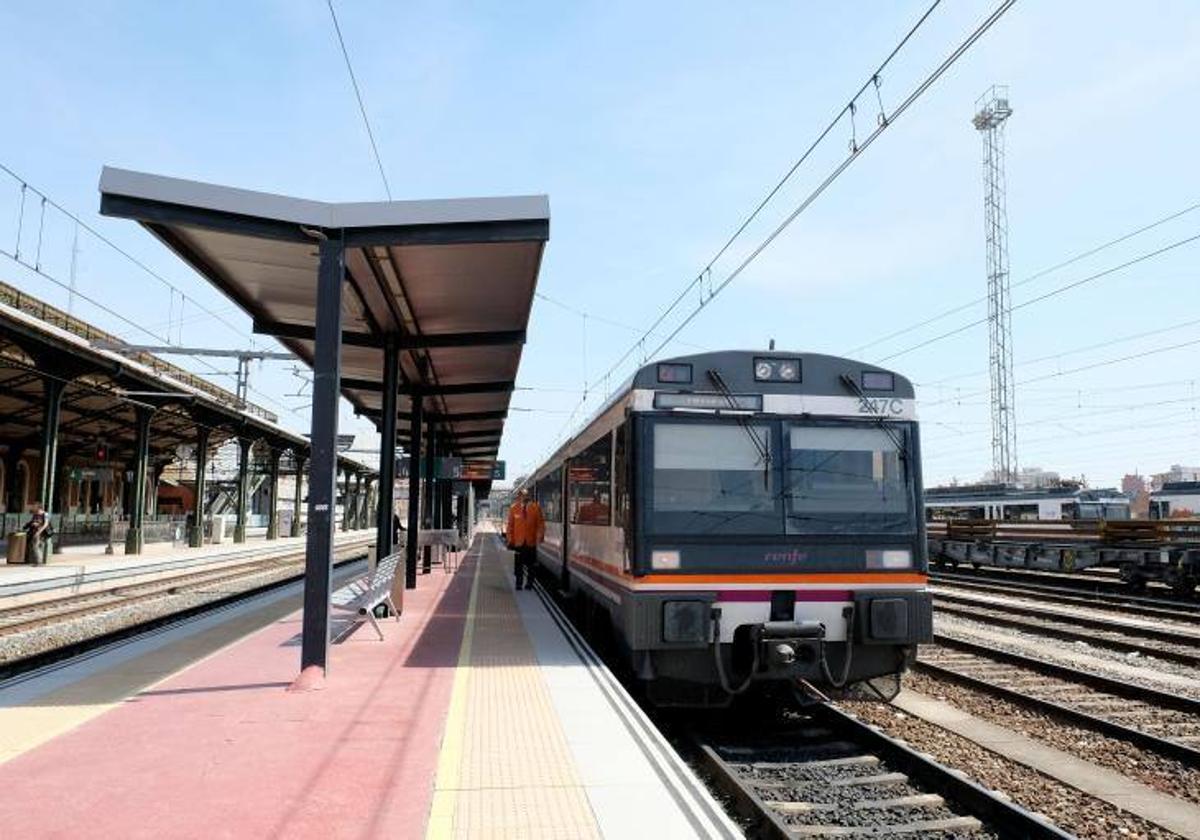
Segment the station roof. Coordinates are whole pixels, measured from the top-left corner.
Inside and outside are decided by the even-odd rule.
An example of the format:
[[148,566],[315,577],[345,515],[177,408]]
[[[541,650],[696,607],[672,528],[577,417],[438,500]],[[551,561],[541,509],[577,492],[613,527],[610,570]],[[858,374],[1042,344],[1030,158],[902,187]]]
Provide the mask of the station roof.
[[386,336],[396,336],[401,350],[398,436],[402,445],[408,442],[413,399],[422,399],[427,418],[449,435],[451,448],[466,459],[495,460],[516,377],[542,256],[549,233],[548,197],[531,196],[367,203],[333,203],[305,200],[105,167],[100,182],[102,214],[136,220],[241,307],[254,320],[254,331],[275,337],[307,363],[313,364],[319,239],[340,234],[345,241],[348,290],[343,296],[342,393],[359,413],[378,422],[382,406],[383,349]]
[[[148,353],[128,355],[94,345],[120,343],[117,337],[9,285],[0,282],[0,442],[38,450],[43,419],[43,376],[56,375],[66,382],[59,432],[62,457],[80,456],[87,461],[103,440],[114,462],[121,463],[133,458],[135,439],[134,408],[139,405],[155,408],[150,441],[152,460],[164,464],[177,458],[180,445],[195,445],[197,424],[209,426],[211,445],[216,446],[237,437],[264,441],[273,448],[308,457],[309,441],[276,424],[273,416],[254,406],[239,404],[235,395]],[[375,470],[342,455],[338,463],[354,472],[373,474]]]

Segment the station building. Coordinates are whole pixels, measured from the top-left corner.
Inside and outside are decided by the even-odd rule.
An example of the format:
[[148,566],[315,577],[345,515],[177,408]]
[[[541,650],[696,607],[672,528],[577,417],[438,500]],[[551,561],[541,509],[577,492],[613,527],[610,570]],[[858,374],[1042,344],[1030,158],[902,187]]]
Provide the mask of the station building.
[[[104,544],[137,554],[147,542],[169,541],[197,546],[210,541],[245,541],[248,532],[272,538],[302,533],[309,440],[280,427],[274,414],[167,361],[145,352],[119,353],[106,348],[123,343],[119,338],[8,284],[0,283],[0,541],[19,531],[40,505],[50,514],[56,535],[51,545],[58,551],[69,545]],[[341,456],[338,501],[341,528],[364,527],[373,520],[375,469]]]

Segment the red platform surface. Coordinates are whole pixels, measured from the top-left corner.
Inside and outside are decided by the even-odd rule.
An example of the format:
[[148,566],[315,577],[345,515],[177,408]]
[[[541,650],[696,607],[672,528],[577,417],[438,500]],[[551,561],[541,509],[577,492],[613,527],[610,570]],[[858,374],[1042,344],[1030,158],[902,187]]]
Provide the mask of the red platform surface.
[[0,766],[0,834],[10,838],[77,837],[396,838],[423,836],[476,561],[472,555],[453,576],[435,570],[405,595],[403,620],[381,622],[387,639],[380,643],[368,625],[331,650],[329,676],[320,692],[287,692],[298,670],[300,615],[292,614],[62,736]]

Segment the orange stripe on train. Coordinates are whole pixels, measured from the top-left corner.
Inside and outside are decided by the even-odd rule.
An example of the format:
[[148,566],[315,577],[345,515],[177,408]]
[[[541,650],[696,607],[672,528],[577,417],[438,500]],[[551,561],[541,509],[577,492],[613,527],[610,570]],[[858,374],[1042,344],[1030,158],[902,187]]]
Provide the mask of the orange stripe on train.
[[772,574],[654,574],[635,576],[618,567],[585,555],[571,554],[572,562],[640,583],[762,583],[766,584],[801,583],[927,584],[928,576],[921,573],[871,572],[838,573]]

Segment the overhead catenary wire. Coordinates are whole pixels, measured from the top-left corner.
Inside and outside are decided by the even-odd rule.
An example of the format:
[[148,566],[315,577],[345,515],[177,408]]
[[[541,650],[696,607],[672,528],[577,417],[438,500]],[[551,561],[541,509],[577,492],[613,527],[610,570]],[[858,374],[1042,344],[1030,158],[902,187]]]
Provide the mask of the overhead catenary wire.
[[[940,64],[919,83],[891,113],[881,113],[877,126],[861,143],[854,139],[848,156],[830,172],[772,232],[764,239],[714,288],[710,288],[708,294],[668,335],[654,350],[643,357],[652,359],[685,328],[726,288],[732,283],[802,214],[820,197],[828,187],[900,117],[973,45],[1015,4],[1016,0],[1004,0]],[[605,374],[610,376],[639,345],[635,344]],[[852,112],[853,98],[839,113],[836,120]],[[699,278],[685,289],[685,294],[699,282]],[[655,327],[662,322],[661,318],[651,326]],[[666,314],[678,304],[673,303]],[[869,83],[879,75],[874,73]],[[819,140],[828,134],[827,128]],[[859,92],[868,88],[865,84]]]
[[[1124,343],[1200,325],[1200,318],[1196,318],[1168,326],[1117,337],[1079,347],[1063,350],[1038,357],[1017,362],[1015,367],[1024,367],[1049,361],[1056,361],[1069,356],[1092,351]],[[947,383],[967,379],[977,378],[987,375],[987,370],[953,375],[929,382],[915,383],[920,387],[926,388],[943,386]]]
[[[707,277],[711,283],[711,271],[719,259],[725,254],[789,181],[847,115],[853,115],[856,101],[874,84],[877,90],[881,75],[927,20],[940,4],[941,0],[934,0],[871,75],[833,117],[811,143],[708,261],[704,268],[687,284],[678,295],[645,331],[642,341],[650,337],[657,328],[691,292],[700,283]],[[625,356],[617,364],[624,362]]]
[[[67,292],[70,300],[81,299],[135,332],[172,346],[180,346],[171,338],[171,328],[177,325],[182,330],[184,304],[189,303],[200,312],[189,320],[215,319],[240,337],[248,339],[252,347],[256,344],[253,337],[215,311],[201,303],[75,214],[64,207],[2,162],[0,170],[20,185],[22,201],[18,218],[17,241],[12,252],[0,244],[0,253],[30,272]],[[165,325],[161,323],[148,326],[135,320],[80,290],[75,282],[64,282],[49,272],[41,261],[42,239],[46,207],[50,207],[72,222],[75,230],[82,229],[153,279],[168,289],[171,296],[171,319]],[[31,193],[39,199],[39,229],[35,260],[31,263],[21,255],[20,246],[23,230],[26,196]],[[220,370],[204,359],[196,356],[188,356],[206,369],[205,374],[212,376],[232,375]],[[251,389],[278,408],[295,413],[293,409],[261,391]],[[174,315],[174,297],[179,296],[179,318]],[[150,327],[165,326],[167,331],[164,336]],[[77,242],[72,245],[72,265],[76,260]]]
[[[1072,375],[1113,365],[1200,345],[1200,338],[1151,349],[1106,360],[1090,363],[1073,368],[1051,372],[1016,382],[1017,387],[1048,380]],[[981,390],[959,395],[955,398],[949,398],[922,404],[923,409],[954,402],[958,399],[967,399],[987,393]]]
[[[1119,264],[1094,273],[1024,301],[1011,307],[1014,312],[1044,301],[1079,287],[1110,276],[1128,268],[1200,240],[1200,234],[1194,234]],[[939,342],[986,323],[988,318],[984,317],[972,321],[938,335],[892,353],[877,360],[876,363],[886,362]]]
[[[589,392],[610,381],[625,362],[640,347],[643,351],[643,361],[653,358],[674,339],[707,305],[739,276],[884,132],[918,100],[975,43],[1015,4],[1016,0],[1004,0],[933,70],[918,84],[890,114],[880,111],[875,129],[860,143],[854,138],[849,155],[763,240],[714,289],[711,285],[711,267],[761,211],[765,203],[754,210],[749,218],[722,247],[709,263],[683,290],[636,341],[600,376],[588,388]],[[702,295],[700,303],[648,354],[644,352],[646,340],[696,286],[706,281],[710,284],[707,296]],[[855,102],[870,86],[879,84],[880,70],[876,70],[819,134],[784,179],[784,184],[842,120],[856,109]],[[890,63],[937,6],[935,1],[889,54],[881,68]],[[547,448],[547,454],[558,446],[567,428],[587,399],[586,393],[574,408],[564,427]],[[772,197],[783,184],[779,184],[767,195]]]
[[388,200],[392,200],[392,194],[362,94],[353,67],[334,7],[333,0],[326,0],[336,35],[352,85],[362,119],[366,130],[373,154]]
[[[1129,232],[1091,248],[1039,271],[1015,283],[1011,284],[1010,288],[1018,288],[1083,260],[1200,209],[1199,201]],[[943,311],[916,323],[846,351],[845,356],[853,356],[862,351],[909,333],[987,301],[986,295]]]
[[[253,336],[194,298],[71,211],[64,207],[5,164],[0,162],[0,170],[21,185],[22,206],[18,216],[17,247],[11,252],[1,245],[0,252],[14,261],[63,287],[70,293],[104,309],[109,315],[113,313],[67,284],[61,282],[47,274],[42,268],[39,257],[32,265],[21,257],[19,248],[23,226],[25,192],[33,192],[41,199],[42,205],[51,207],[152,278],[208,317],[217,321],[238,335],[253,341]],[[157,338],[170,341],[153,333],[147,333]],[[137,325],[126,320],[132,327]]]
[[[591,322],[603,324],[630,332],[639,333],[644,332],[644,328],[625,323],[584,310],[538,291],[534,293],[535,297],[561,309]],[[680,344],[702,351],[707,351],[712,349],[702,345],[681,341]]]

